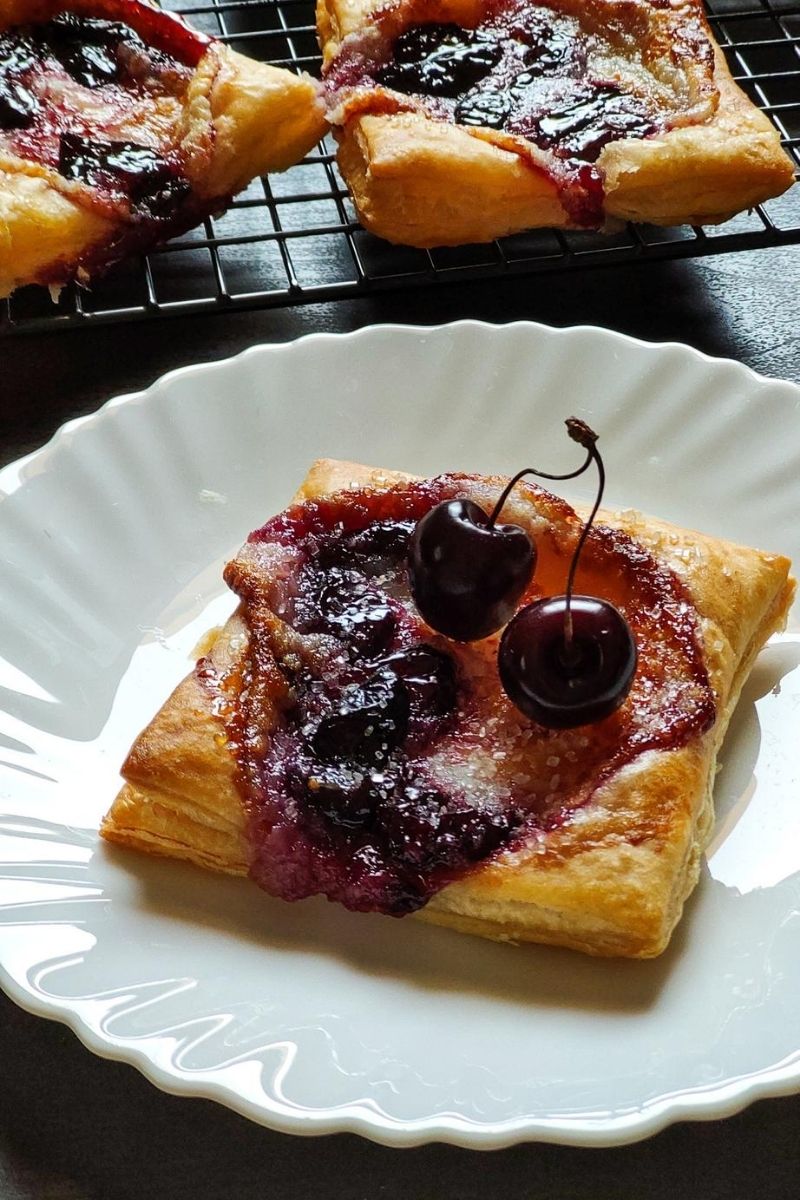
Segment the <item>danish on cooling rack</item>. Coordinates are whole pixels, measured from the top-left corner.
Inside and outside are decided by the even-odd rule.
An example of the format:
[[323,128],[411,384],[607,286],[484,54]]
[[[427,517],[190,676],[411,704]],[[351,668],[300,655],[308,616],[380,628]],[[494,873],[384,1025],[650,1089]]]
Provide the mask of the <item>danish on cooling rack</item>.
[[240,600],[239,608],[133,746],[122,771],[126,781],[100,830],[109,841],[250,878],[274,895],[291,901],[319,893],[354,910],[420,915],[441,925],[499,940],[549,942],[596,954],[647,957],[662,952],[698,875],[700,854],[710,831],[716,754],[741,687],[764,640],[784,624],[793,589],[787,560],[631,514],[605,513],[590,531],[569,504],[536,487],[519,484],[502,506],[502,536],[535,545],[539,560],[500,642],[501,660],[510,629],[542,597],[560,591],[582,533],[586,531],[577,578],[580,589],[623,616],[637,647],[635,671],[613,706],[567,728],[529,716],[498,672],[498,633],[468,641],[438,631],[422,617],[407,554],[429,514],[472,503],[489,514],[507,481],[459,474],[423,480],[346,463],[315,463],[292,505],[254,533],[226,569],[225,578]]
[[340,166],[365,227],[389,240],[424,247],[482,241],[536,226],[600,228],[612,218],[663,225],[719,222],[788,188],[794,171],[773,127],[734,83],[697,0],[318,0],[318,28],[323,51],[328,114],[338,134]]
[[257,174],[288,167],[310,149],[325,127],[315,82],[247,59],[143,0],[0,0],[0,297],[29,282],[58,286],[74,278],[82,282],[126,255],[148,247],[197,223],[202,217],[220,209]]

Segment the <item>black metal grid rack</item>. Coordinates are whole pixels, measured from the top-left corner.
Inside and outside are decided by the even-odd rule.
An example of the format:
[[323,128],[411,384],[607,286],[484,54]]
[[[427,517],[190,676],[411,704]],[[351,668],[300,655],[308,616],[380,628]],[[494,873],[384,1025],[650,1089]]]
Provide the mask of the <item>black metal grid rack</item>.
[[[784,195],[720,226],[665,228],[630,225],[613,235],[540,231],[508,237],[488,245],[426,251],[391,246],[361,230],[336,166],[332,144],[327,138],[307,159],[284,174],[253,182],[225,213],[142,258],[121,265],[87,291],[68,287],[55,304],[43,288],[25,288],[0,305],[0,334],[10,334],[156,317],[282,306],[356,296],[372,290],[448,283],[520,273],[534,274],[629,262],[689,257],[800,242],[800,182]],[[800,165],[800,0],[708,0],[709,20],[738,83],[775,124],[791,157]],[[196,27],[216,35],[253,57],[318,74],[319,59],[311,0],[164,0],[165,6],[185,14]]]

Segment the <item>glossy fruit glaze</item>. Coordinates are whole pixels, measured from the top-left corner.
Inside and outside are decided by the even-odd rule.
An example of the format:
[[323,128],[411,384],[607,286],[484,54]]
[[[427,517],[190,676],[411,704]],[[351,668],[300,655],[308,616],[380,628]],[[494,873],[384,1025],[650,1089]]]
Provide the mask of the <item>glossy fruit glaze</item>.
[[[417,521],[438,502],[466,494],[489,509],[501,487],[448,476],[383,492],[354,492],[289,509],[255,533],[225,575],[240,597],[250,645],[242,666],[219,677],[208,659],[197,666],[238,756],[240,785],[249,818],[252,877],[270,893],[292,901],[318,892],[353,909],[402,915],[423,906],[439,889],[507,847],[560,825],[617,769],[647,749],[675,747],[712,725],[715,711],[690,605],[679,581],[626,536],[603,527],[593,530],[586,544],[580,587],[606,595],[626,613],[640,646],[640,664],[629,700],[609,720],[575,730],[546,730],[522,716],[503,693],[496,668],[497,637],[463,646],[436,634],[419,618],[409,594],[406,561],[408,539]],[[541,559],[527,601],[562,584],[581,525],[567,504],[522,485],[520,497],[507,507],[510,519],[537,523]]]
[[152,218],[169,217],[174,209],[190,192],[190,186],[182,173],[180,160],[177,154],[162,154],[149,148],[124,141],[90,141],[74,134],[64,133],[60,139],[58,170],[64,178],[78,180],[96,189],[125,196],[133,209]]
[[[171,114],[208,42],[169,16],[137,3],[105,5],[107,9],[137,16],[144,36],[122,21],[92,18],[66,11],[43,23],[11,28],[0,35],[0,148],[33,162],[54,168],[65,178],[89,184],[95,192],[153,219],[169,215],[188,191],[177,153],[165,142]],[[130,132],[138,114],[142,119],[141,142],[132,139]]]
[[437,98],[438,108],[459,124],[501,130],[520,135],[562,158],[594,162],[607,142],[623,136],[646,136],[657,129],[656,119],[643,100],[610,82],[600,82],[587,73],[587,39],[576,19],[538,6],[514,5],[472,30],[448,24],[413,26],[395,40],[391,59],[374,74],[377,82],[400,92]]

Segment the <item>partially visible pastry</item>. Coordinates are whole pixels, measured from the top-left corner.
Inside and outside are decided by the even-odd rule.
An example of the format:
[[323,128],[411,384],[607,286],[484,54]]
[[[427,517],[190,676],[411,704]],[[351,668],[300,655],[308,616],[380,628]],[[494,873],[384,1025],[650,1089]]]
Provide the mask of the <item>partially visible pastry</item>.
[[789,188],[795,175],[792,162],[781,148],[778,133],[735,84],[706,22],[700,0],[593,0],[589,4],[572,0],[435,0],[318,0],[318,28],[323,51],[328,112],[338,137],[340,166],[365,228],[391,241],[424,247],[479,242],[532,227],[600,228],[612,218],[666,225],[717,223]]
[[249,60],[143,0],[0,0],[0,297],[29,282],[59,286],[75,278],[83,284],[126,255],[143,250],[198,223],[206,215],[219,211],[256,175],[288,167],[309,150],[325,130],[317,85],[310,79]]
[[327,459],[313,466],[292,506],[253,534],[224,572],[241,606],[135,743],[122,769],[125,781],[100,830],[109,841],[250,878],[288,901],[319,893],[352,909],[419,917],[497,940],[548,942],[599,955],[649,957],[662,952],[698,877],[700,856],[713,824],[712,790],[717,752],[745,678],[763,642],[785,622],[793,591],[786,559],[667,525],[638,514],[603,512],[591,531],[567,503],[538,488],[520,483],[502,505],[502,519],[531,539],[538,553],[534,575],[517,600],[521,606],[562,591],[570,562],[583,543],[576,586],[621,614],[636,638],[636,671],[605,715],[577,727],[546,727],[522,713],[500,684],[497,633],[465,643],[443,635],[424,621],[409,589],[408,547],[427,515],[453,503],[491,513],[507,481],[459,474],[423,480]]

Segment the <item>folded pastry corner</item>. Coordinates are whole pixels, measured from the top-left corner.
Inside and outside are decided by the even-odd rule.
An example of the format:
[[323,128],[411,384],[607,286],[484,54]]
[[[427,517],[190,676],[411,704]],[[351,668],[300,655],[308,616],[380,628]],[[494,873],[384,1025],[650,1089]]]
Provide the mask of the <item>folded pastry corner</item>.
[[[420,917],[465,932],[505,941],[553,943],[598,955],[650,957],[663,951],[696,879],[713,820],[712,789],[719,747],[745,679],[763,642],[785,624],[794,589],[788,560],[631,513],[604,513],[586,544],[579,585],[623,610],[637,638],[639,664],[631,693],[617,714],[573,730],[546,730],[520,715],[501,690],[496,671],[497,638],[461,645],[434,633],[417,615],[406,588],[405,551],[410,525],[442,498],[469,496],[488,509],[506,481],[472,476],[443,476],[430,481],[326,459],[313,465],[290,508],[253,534],[225,572],[241,603],[235,615],[210,637],[206,652],[136,741],[123,767],[124,785],[102,825],[102,837],[132,848],[189,860],[200,866],[252,878],[274,895],[293,900],[319,892],[352,908]],[[567,504],[541,489],[519,485],[503,512],[535,537],[540,551],[532,595],[562,589],[566,565],[583,522]]]

